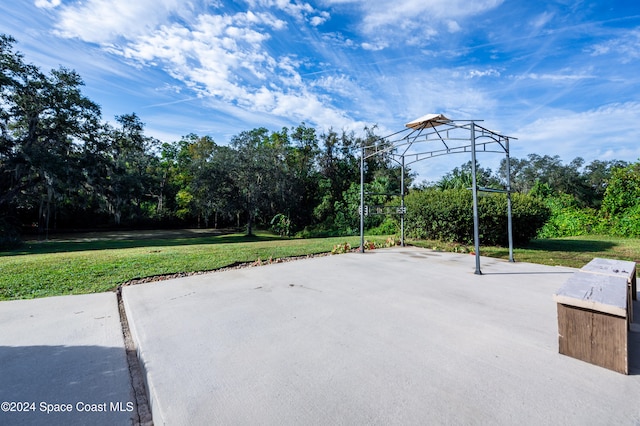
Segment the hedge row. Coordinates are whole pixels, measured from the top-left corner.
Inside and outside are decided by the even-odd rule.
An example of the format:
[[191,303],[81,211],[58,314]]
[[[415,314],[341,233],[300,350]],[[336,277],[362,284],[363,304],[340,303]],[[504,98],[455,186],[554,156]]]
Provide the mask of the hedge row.
[[[405,198],[407,208],[405,233],[409,238],[431,239],[468,244],[473,244],[473,201],[471,191],[463,189],[442,190],[428,189],[409,193]],[[490,245],[508,245],[507,194],[481,193],[478,202],[479,230],[481,244]],[[515,193],[511,195],[514,244],[524,244],[534,237],[550,216],[550,210],[541,202],[532,196]]]

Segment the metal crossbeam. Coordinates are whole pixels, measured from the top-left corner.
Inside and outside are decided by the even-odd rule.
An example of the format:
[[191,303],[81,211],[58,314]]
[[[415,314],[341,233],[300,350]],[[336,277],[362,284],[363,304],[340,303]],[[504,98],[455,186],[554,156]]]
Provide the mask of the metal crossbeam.
[[[364,210],[365,216],[374,215],[386,215],[395,214],[402,215],[406,214],[407,210],[405,206],[398,206],[376,205],[370,206],[366,204]],[[359,214],[361,211],[359,207]]]

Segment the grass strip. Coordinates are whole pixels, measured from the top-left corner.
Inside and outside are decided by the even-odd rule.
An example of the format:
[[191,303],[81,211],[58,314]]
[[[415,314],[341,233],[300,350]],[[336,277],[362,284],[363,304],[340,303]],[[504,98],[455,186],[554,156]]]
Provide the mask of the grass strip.
[[[0,263],[0,300],[25,299],[61,295],[82,294],[109,291],[130,280],[153,276],[185,272],[208,271],[222,268],[233,264],[330,252],[335,245],[347,242],[353,247],[359,247],[359,237],[345,237],[314,239],[275,239],[271,236],[253,237],[250,242],[220,242],[217,238],[229,241],[230,236],[210,237],[210,241],[202,240],[190,245],[172,243],[164,246],[155,243],[149,246],[115,249],[86,249],[82,251],[75,251],[69,246],[67,251],[52,253],[46,245],[33,248],[34,254],[24,254],[24,250],[20,252],[2,253]],[[369,239],[384,242],[385,237],[375,237]],[[100,248],[101,243],[95,245]]]
[[[592,235],[551,239],[542,239],[532,240],[527,246],[514,248],[514,258],[516,262],[525,262],[541,264],[552,266],[563,266],[579,268],[596,257],[607,258],[640,262],[640,239]],[[409,243],[417,246],[436,250],[449,251],[463,253],[473,253],[473,245],[463,245],[455,243],[446,243],[430,240],[413,240]],[[509,251],[507,247],[487,247],[480,245],[480,255],[504,259],[509,259]]]

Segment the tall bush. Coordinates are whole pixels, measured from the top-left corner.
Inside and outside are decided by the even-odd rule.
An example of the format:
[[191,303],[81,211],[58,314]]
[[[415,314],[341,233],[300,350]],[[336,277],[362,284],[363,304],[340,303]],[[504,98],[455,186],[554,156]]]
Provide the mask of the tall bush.
[[603,220],[607,225],[609,234],[613,235],[631,237],[640,237],[640,161],[627,167],[615,169],[610,180],[609,180],[602,204],[601,213]]
[[609,235],[628,237],[632,237],[636,238],[640,237],[640,204],[639,204],[625,210],[624,214],[613,218],[609,222]]
[[[473,206],[472,193],[466,189],[443,190],[428,189],[412,191],[406,198],[405,202],[407,206],[406,227],[407,236],[414,238],[422,238],[469,244],[473,243]],[[480,240],[482,244],[495,245],[504,245],[508,244],[507,223],[507,198],[505,194],[492,194],[480,195],[478,206]],[[549,210],[543,203],[531,196],[520,194],[512,194],[513,239],[515,244],[523,244],[533,238],[549,217]]]
[[548,220],[536,235],[540,238],[557,238],[570,236],[587,235],[604,231],[603,224],[598,214],[598,211],[592,208],[584,207],[580,207],[575,197],[571,195],[562,193],[547,197],[543,202],[549,209],[551,214]]
[[603,214],[609,217],[621,216],[626,210],[636,207],[640,202],[640,162],[639,162],[624,168],[618,168],[613,171],[612,176],[608,183],[602,204],[602,210]]

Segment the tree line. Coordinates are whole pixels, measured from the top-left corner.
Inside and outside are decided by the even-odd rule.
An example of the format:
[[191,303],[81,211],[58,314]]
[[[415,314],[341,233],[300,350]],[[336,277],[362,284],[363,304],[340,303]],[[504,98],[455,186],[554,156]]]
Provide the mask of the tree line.
[[[135,113],[118,115],[113,126],[102,120],[100,106],[82,94],[83,81],[75,71],[62,67],[46,73],[25,61],[23,55],[14,49],[15,40],[3,34],[0,38],[0,222],[4,236],[22,228],[43,234],[52,230],[114,226],[201,226],[206,227],[245,226],[250,234],[255,225],[272,226],[285,235],[305,229],[329,233],[351,233],[358,227],[357,206],[354,210],[359,172],[358,147],[378,139],[371,130],[363,137],[356,137],[353,133],[329,131],[319,135],[314,128],[305,125],[273,131],[261,128],[241,132],[221,146],[208,136],[189,134],[178,141],[165,144],[145,134],[144,124]],[[382,156],[367,160],[367,180],[375,183],[380,193],[398,193],[399,168]]]
[[[340,235],[357,233],[359,229],[360,176],[360,146],[373,146],[382,153],[386,142],[375,134],[375,128],[365,129],[364,136],[330,130],[321,133],[305,124],[273,131],[263,128],[241,131],[224,144],[219,144],[210,137],[190,133],[177,141],[162,142],[145,134],[144,124],[134,112],[115,117],[115,126],[102,121],[100,106],[82,94],[83,80],[75,71],[62,67],[47,73],[29,63],[14,49],[15,39],[0,34],[0,232],[5,241],[17,240],[20,230],[44,235],[53,230],[113,227],[245,227],[249,235],[256,226],[269,227],[284,235]],[[511,190],[542,199],[551,206],[608,214],[623,215],[630,207],[619,208],[623,202],[637,207],[637,200],[625,198],[629,176],[636,176],[638,167],[622,161],[595,161],[587,165],[578,157],[566,165],[557,157],[530,154],[526,159],[511,158]],[[400,167],[389,156],[380,155],[367,158],[364,169],[368,204],[380,205],[396,202],[400,191]],[[471,163],[456,168],[436,182],[412,185],[415,175],[405,170],[406,192],[468,188],[471,180]],[[479,186],[505,187],[507,165],[503,162],[497,172],[478,167]],[[372,232],[393,233],[398,228],[394,217],[368,216],[365,224]],[[612,195],[611,182],[617,182],[616,198]]]

